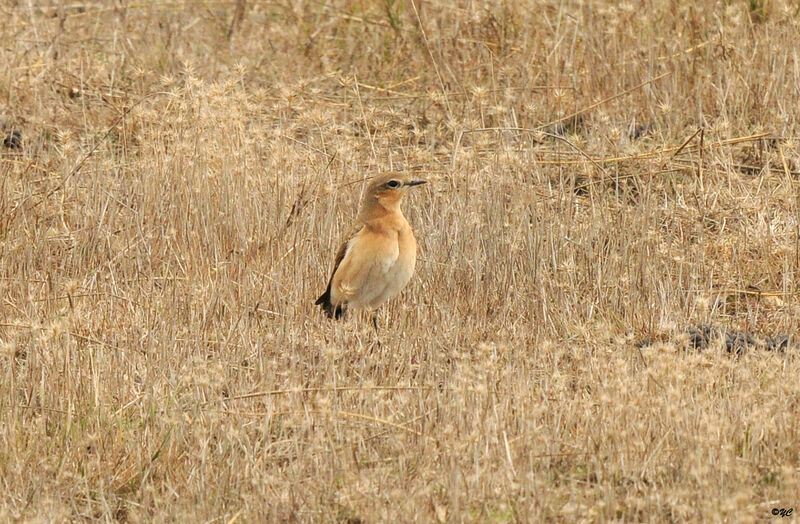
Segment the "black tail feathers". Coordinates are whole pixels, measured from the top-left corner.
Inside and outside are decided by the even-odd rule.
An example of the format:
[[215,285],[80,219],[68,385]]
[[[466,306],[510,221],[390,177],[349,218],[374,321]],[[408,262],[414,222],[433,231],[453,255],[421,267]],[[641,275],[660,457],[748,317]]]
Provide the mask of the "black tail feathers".
[[316,300],[315,305],[320,305],[328,318],[333,318],[337,320],[344,316],[346,309],[345,305],[340,305],[334,306],[330,299],[330,285],[325,293]]

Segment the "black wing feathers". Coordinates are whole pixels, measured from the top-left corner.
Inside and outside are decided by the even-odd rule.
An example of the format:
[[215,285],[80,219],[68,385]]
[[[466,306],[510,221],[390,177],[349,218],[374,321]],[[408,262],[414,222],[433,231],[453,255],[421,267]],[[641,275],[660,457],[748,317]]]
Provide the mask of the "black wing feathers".
[[316,301],[314,305],[320,305],[328,318],[341,319],[344,315],[347,307],[343,304],[336,306],[334,306],[331,301],[331,287],[334,276],[347,250],[349,239],[347,241],[343,242],[336,254],[335,258],[333,271],[331,273],[326,290]]

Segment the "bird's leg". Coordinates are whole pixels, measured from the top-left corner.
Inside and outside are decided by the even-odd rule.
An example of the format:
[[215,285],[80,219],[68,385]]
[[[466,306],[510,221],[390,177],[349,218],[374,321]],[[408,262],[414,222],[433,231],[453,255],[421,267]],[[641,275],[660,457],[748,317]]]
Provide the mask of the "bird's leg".
[[382,346],[379,335],[378,324],[377,317],[378,319],[378,309],[374,309],[372,319],[373,326],[375,330],[375,344],[379,350]]

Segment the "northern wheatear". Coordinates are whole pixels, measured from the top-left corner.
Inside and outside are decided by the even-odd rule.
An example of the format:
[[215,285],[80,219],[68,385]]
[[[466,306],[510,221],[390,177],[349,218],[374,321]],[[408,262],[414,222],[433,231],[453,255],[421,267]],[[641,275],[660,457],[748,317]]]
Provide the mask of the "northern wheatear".
[[314,303],[320,305],[328,317],[341,318],[348,307],[374,309],[373,324],[377,331],[377,308],[396,295],[409,281],[414,269],[416,260],[416,242],[412,231],[400,208],[400,203],[408,188],[422,184],[427,181],[414,179],[403,173],[388,173],[377,177],[369,184],[355,224],[336,253],[333,270],[326,290]]

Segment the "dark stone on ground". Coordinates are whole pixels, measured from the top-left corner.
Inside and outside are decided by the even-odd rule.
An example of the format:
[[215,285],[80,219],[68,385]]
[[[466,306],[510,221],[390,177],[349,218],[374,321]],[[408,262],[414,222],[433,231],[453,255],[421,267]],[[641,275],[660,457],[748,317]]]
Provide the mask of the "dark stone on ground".
[[634,127],[629,130],[629,139],[638,139],[650,135],[654,127],[652,123],[648,124],[642,124]]
[[707,347],[713,337],[711,326],[706,324],[700,324],[695,327],[689,327],[687,331],[690,343],[695,349],[703,349]]
[[774,351],[785,352],[788,348],[791,342],[791,336],[784,334],[780,334],[772,337],[767,337],[766,350],[770,351]]
[[726,349],[729,353],[742,354],[745,350],[754,346],[755,342],[754,338],[748,333],[738,332],[725,332],[725,339]]
[[[755,334],[737,331],[726,331],[708,324],[699,324],[688,327],[685,332],[688,337],[689,346],[695,349],[702,350],[708,347],[714,340],[719,339],[724,340],[726,352],[739,356],[749,349],[762,346],[763,339],[763,349],[770,351],[785,352],[796,345],[795,339],[791,335],[785,334],[780,334],[773,336],[765,336],[757,339]],[[650,338],[644,338],[634,343],[635,347],[639,349],[652,345],[655,341]]]
[[17,149],[21,148],[22,144],[22,138],[21,131],[15,129],[7,131],[7,132],[3,142],[4,147],[11,149]]
[[583,128],[584,120],[584,115],[577,115],[577,116],[557,123],[545,129],[545,132],[554,135],[563,136],[576,133]]

